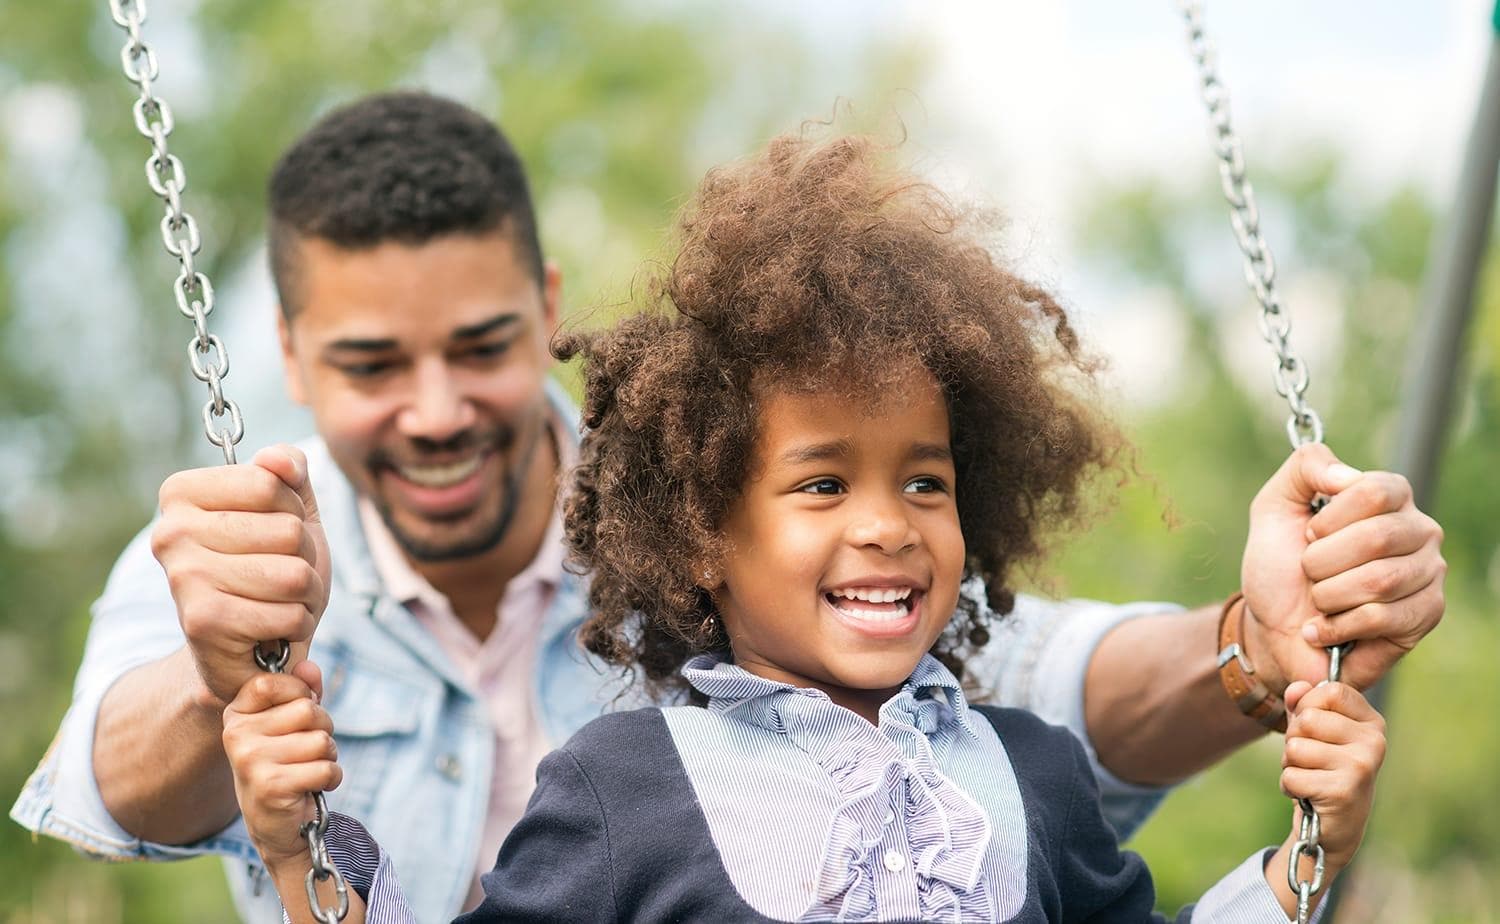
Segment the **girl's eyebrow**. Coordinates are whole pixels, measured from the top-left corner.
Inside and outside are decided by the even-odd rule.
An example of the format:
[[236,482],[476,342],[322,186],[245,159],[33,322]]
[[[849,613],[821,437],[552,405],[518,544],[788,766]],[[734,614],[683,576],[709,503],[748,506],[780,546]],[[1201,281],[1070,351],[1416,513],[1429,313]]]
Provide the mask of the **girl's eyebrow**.
[[[795,446],[783,452],[779,458],[781,464],[791,466],[837,458],[845,458],[852,454],[853,450],[852,444],[845,438],[832,441]],[[920,442],[913,445],[907,454],[912,461],[932,461],[947,462],[952,461],[953,455],[950,446],[945,443]]]
[[852,445],[846,438],[832,441],[795,446],[783,452],[779,458],[779,462],[784,465],[794,465],[849,456],[853,451]]
[[916,443],[911,449],[910,458],[917,461],[931,461],[950,462],[953,458],[953,454],[948,443]]

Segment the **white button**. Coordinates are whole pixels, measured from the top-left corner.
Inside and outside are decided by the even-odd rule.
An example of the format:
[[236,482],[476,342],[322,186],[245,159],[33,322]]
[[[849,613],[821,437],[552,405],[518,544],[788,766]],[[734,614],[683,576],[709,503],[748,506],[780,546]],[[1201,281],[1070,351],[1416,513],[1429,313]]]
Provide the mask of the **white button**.
[[904,867],[906,862],[904,857],[901,853],[894,849],[890,849],[884,855],[884,864],[889,871],[894,872],[900,872]]
[[888,812],[883,819],[883,825],[888,825],[892,824],[895,820],[895,816],[894,812]]
[[453,781],[458,781],[462,775],[461,765],[457,757],[451,754],[444,754],[436,759],[436,768],[442,776]]

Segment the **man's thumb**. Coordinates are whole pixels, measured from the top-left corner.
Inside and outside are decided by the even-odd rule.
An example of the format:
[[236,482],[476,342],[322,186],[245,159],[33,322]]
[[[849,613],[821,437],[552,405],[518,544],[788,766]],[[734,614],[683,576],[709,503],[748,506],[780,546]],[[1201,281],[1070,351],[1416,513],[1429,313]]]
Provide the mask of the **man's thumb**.
[[253,458],[251,462],[273,473],[297,494],[303,503],[307,522],[315,524],[320,523],[317,501],[312,488],[305,454],[297,447],[286,444],[278,444],[261,449]]
[[1298,448],[1282,467],[1273,480],[1279,487],[1277,494],[1285,501],[1300,505],[1310,504],[1318,495],[1334,495],[1348,488],[1361,476],[1361,472],[1341,462],[1325,444],[1309,443]]

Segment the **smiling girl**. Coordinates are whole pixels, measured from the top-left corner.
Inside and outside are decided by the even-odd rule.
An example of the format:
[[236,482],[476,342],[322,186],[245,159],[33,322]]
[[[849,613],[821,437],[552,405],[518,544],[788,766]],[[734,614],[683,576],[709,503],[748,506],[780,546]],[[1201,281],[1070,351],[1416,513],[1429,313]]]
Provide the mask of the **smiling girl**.
[[[602,332],[560,338],[558,355],[584,357],[586,430],[566,522],[576,565],[591,574],[594,612],[581,642],[672,705],[599,718],[540,764],[537,792],[485,881],[487,900],[462,921],[779,920],[1150,921],[1155,892],[1140,858],[1120,851],[1100,812],[1088,760],[1074,737],[1023,712],[969,705],[962,682],[964,661],[988,641],[987,625],[1013,608],[1012,572],[1039,554],[1045,530],[1076,517],[1089,476],[1111,465],[1122,444],[1088,404],[1091,366],[1056,301],[1008,272],[964,230],[964,217],[926,185],[883,169],[870,142],[844,139],[821,145],[782,137],[759,159],[710,173],[684,220],[680,254],[659,285],[667,309],[639,313]],[[296,921],[309,861],[296,830],[306,811],[304,792],[337,784],[319,708],[307,706],[313,670],[255,679],[226,713],[225,740],[247,826]],[[1328,878],[1347,864],[1361,838],[1384,745],[1381,719],[1350,687],[1294,688],[1283,787],[1320,810]],[[1256,851],[1180,919],[1283,922],[1296,903],[1284,876],[1291,837],[1277,850]],[[357,822],[335,815],[329,842],[360,896],[352,912],[375,922],[409,919],[387,859]]]

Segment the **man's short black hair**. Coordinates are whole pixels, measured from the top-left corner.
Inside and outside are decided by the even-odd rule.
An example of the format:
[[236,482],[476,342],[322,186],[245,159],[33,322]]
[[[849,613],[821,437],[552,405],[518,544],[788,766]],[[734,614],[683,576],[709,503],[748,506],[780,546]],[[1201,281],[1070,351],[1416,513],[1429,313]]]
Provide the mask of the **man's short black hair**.
[[393,242],[416,245],[454,233],[482,234],[504,226],[518,248],[517,256],[542,284],[543,259],[524,169],[513,147],[490,120],[458,103],[423,92],[401,91],[369,96],[327,114],[281,156],[270,178],[268,234],[271,270],[285,315],[294,315],[297,245],[299,238],[320,238],[342,248],[357,249]]

